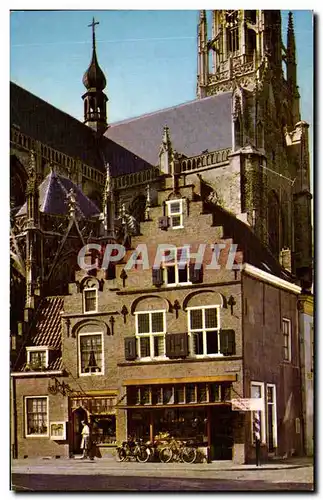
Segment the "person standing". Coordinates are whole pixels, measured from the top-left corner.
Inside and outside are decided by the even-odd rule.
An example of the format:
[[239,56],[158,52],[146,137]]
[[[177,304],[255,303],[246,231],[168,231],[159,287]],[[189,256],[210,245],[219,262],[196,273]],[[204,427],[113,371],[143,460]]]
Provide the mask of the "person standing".
[[81,449],[83,449],[83,453],[81,459],[83,459],[87,458],[89,453],[90,437],[90,429],[87,423],[83,420],[81,423],[83,427],[81,432],[82,438],[81,445]]

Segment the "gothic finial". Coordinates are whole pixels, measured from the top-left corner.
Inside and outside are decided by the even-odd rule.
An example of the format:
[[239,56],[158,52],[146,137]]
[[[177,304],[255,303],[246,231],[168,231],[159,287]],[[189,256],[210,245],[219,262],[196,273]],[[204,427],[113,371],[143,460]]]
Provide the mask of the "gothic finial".
[[150,195],[150,186],[151,185],[147,184],[146,189],[147,196],[146,197],[145,215],[145,220],[149,220],[150,216],[150,208],[151,204]]
[[68,205],[69,218],[73,218],[75,217],[77,201],[76,198],[76,194],[72,187],[66,196]]
[[200,10],[200,21],[206,21],[206,10],[202,9],[204,10]]

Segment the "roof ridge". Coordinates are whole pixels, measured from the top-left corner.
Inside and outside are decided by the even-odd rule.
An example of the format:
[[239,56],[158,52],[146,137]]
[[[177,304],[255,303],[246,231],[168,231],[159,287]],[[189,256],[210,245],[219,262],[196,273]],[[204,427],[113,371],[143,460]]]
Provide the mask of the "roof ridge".
[[[232,93],[231,91],[225,91],[227,92],[223,92],[220,94],[213,95],[202,99],[197,99],[191,100],[186,102],[171,106],[140,115],[122,120],[109,124],[107,131],[108,134],[109,129],[119,125],[129,123],[136,120],[143,118],[148,117],[164,112],[189,105],[199,102],[208,100],[213,99],[222,95]],[[109,138],[109,136],[106,137]]]

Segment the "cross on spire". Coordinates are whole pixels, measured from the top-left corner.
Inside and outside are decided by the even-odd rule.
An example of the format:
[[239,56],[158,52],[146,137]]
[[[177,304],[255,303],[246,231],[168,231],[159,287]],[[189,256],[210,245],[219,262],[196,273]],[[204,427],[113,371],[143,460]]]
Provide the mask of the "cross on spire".
[[93,48],[95,48],[95,26],[99,24],[99,22],[94,20],[96,19],[93,17],[92,23],[88,25],[88,27],[92,27],[92,32],[93,44]]

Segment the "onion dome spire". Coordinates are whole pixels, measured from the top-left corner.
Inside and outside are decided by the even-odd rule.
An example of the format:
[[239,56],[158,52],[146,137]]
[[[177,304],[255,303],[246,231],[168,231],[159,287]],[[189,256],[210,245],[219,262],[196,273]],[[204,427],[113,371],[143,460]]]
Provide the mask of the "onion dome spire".
[[95,26],[99,24],[93,17],[92,23],[88,26],[92,28],[92,59],[89,67],[83,77],[83,83],[86,88],[86,92],[82,97],[84,104],[84,123],[96,131],[100,135],[107,129],[107,103],[108,99],[103,90],[106,86],[106,78],[98,63],[96,52]]
[[106,86],[106,80],[105,76],[98,63],[96,51],[95,26],[100,23],[95,21],[94,17],[92,23],[87,27],[92,27],[92,59],[89,67],[85,73],[83,77],[83,83],[85,87],[89,90],[90,88],[94,88],[98,90],[103,90]]

